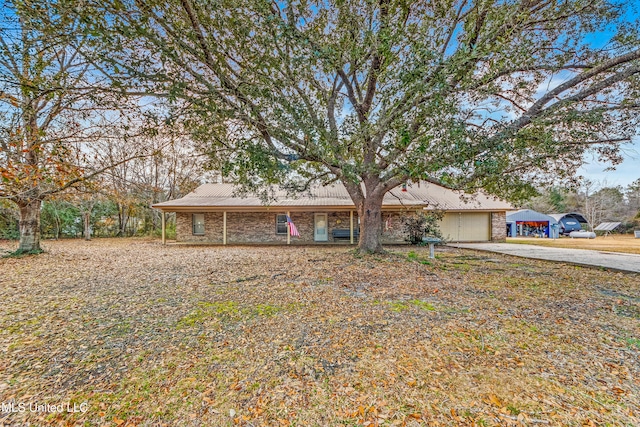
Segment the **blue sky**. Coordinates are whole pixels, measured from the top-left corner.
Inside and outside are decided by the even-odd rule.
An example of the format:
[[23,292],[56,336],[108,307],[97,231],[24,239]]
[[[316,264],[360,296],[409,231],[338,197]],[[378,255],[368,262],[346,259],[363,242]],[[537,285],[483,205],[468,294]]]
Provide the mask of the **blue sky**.
[[640,178],[640,137],[636,137],[631,145],[627,145],[623,150],[625,159],[622,164],[616,166],[616,169],[612,171],[606,171],[607,167],[611,165],[598,162],[589,156],[584,157],[586,162],[583,167],[579,169],[579,174],[590,180],[608,186],[625,186]]
[[[638,135],[633,139],[631,144],[624,145],[622,148],[624,156],[624,160],[622,164],[615,166],[615,170],[611,171],[605,170],[612,165],[602,163],[588,155],[584,157],[585,163],[578,173],[588,179],[610,186],[625,186],[640,178],[640,129]],[[637,22],[640,18],[640,0],[620,0],[615,3],[621,4],[625,12],[624,19],[628,22]],[[616,29],[612,28],[608,31],[603,33],[593,34],[589,41],[594,47],[600,47],[607,43],[614,34]]]

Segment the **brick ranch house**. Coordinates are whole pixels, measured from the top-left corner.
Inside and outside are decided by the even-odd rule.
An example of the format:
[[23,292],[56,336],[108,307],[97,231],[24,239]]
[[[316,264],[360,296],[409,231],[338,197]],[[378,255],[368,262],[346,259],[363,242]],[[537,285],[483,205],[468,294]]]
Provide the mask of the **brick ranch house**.
[[[215,244],[240,244],[251,243],[302,244],[346,242],[357,244],[359,231],[357,210],[343,185],[337,183],[329,186],[313,188],[309,193],[292,198],[283,191],[276,193],[276,200],[267,205],[257,196],[241,197],[236,195],[236,189],[233,184],[204,184],[182,198],[154,204],[153,207],[162,211],[163,229],[163,244],[165,240],[165,212],[176,212],[176,241],[181,242],[203,242]],[[436,209],[446,212],[440,225],[443,236],[450,241],[502,241],[506,239],[506,211],[512,209],[510,205],[502,201],[480,194],[471,197],[430,183],[414,183],[402,188],[396,188],[385,195],[382,210],[382,244],[405,243],[405,236],[402,229],[402,217],[425,210]],[[289,236],[287,224],[287,214],[300,232],[300,237]]]

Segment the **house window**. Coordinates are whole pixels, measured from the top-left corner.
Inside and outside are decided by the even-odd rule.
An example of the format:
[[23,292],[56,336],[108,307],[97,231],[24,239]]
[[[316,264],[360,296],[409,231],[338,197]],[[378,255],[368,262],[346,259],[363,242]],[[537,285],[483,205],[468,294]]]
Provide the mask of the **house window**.
[[287,222],[287,216],[284,214],[278,214],[276,217],[276,234],[286,234],[288,233]]
[[205,231],[204,214],[193,214],[192,218],[193,232],[194,235],[204,235]]

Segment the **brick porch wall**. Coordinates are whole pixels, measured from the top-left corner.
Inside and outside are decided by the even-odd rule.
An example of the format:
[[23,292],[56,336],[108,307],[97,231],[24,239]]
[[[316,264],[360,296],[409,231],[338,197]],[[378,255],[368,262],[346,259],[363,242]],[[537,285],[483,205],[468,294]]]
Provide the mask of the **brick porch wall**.
[[[276,215],[282,212],[243,213],[232,212],[227,214],[227,241],[229,244],[240,243],[286,243],[287,239],[287,234],[276,234]],[[298,229],[301,235],[300,239],[292,237],[292,241],[298,241],[302,242],[310,240],[313,241],[313,231],[309,232],[310,227],[312,231],[313,218],[311,218],[311,225],[309,228],[307,216],[296,215],[294,212],[291,216],[292,220]]]
[[[333,230],[338,229],[343,229],[350,230],[350,212],[327,212],[328,224],[328,242],[343,242],[349,243],[349,239],[340,239],[334,240],[332,234]],[[358,216],[355,210],[353,216],[354,238],[354,244],[357,244],[358,239],[355,235],[358,229]],[[313,214],[312,214],[311,232],[313,235]]]
[[[275,212],[259,212],[249,213],[227,212],[227,244],[242,243],[279,243],[286,244],[287,234],[276,234],[276,215],[287,213],[274,211]],[[213,213],[205,213],[205,234],[201,236],[193,235],[192,230],[192,213],[176,213],[176,238],[178,242],[200,242],[223,243],[223,215],[220,211]],[[307,244],[314,243],[314,212],[292,212],[290,216],[300,233],[300,237],[291,237],[292,244],[298,243]],[[326,212],[328,221],[328,242],[334,242],[332,235],[333,229],[350,229],[350,212]],[[354,230],[358,230],[358,219],[357,214],[354,210]],[[335,242],[348,243],[348,239],[339,239]],[[353,243],[358,243],[356,238]]]
[[222,236],[223,224],[223,213],[211,212],[204,213],[205,217],[204,218],[205,223],[204,227],[205,231],[205,235],[193,235],[192,213],[182,213],[178,212],[176,215],[176,240],[179,242],[203,242],[222,243],[223,235]]
[[382,233],[381,242],[384,244],[390,244],[407,243],[405,239],[406,235],[403,231],[403,227],[402,222],[405,217],[414,215],[414,212],[382,212]]
[[[286,243],[287,238],[286,234],[276,234],[276,215],[283,212],[272,212],[250,213],[227,212],[227,243]],[[192,213],[176,213],[176,238],[178,242],[198,242],[223,243],[223,214],[219,212],[206,212],[205,217],[205,234],[201,236],[192,235]],[[382,244],[389,244],[406,243],[402,228],[403,217],[414,214],[410,212],[382,212]],[[290,242],[295,243],[309,244],[314,243],[314,212],[293,212],[290,216],[301,234],[300,238],[292,237]],[[498,242],[506,240],[506,212],[492,212],[491,217],[491,240]],[[327,212],[329,237],[327,242],[334,242],[332,235],[333,229],[349,229],[350,219],[349,212]],[[358,229],[358,215],[354,210],[354,230]],[[347,243],[349,239],[340,239],[335,242]]]
[[506,241],[507,234],[506,231],[506,212],[492,212],[491,215],[491,241],[496,242],[502,242]]

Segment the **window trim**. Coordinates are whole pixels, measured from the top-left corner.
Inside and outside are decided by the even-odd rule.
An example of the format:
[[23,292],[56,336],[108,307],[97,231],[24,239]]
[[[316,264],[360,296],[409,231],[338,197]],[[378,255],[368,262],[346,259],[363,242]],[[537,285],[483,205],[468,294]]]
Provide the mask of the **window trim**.
[[[276,235],[287,235],[289,231],[288,232],[288,228],[286,218],[287,214],[276,214],[275,225],[275,231]],[[285,228],[286,229],[282,232],[281,233],[278,229],[278,225],[284,224]],[[279,217],[284,217],[284,222],[280,222],[278,221]]]
[[[203,213],[193,213],[192,216],[192,235],[197,236],[204,236],[206,231],[205,224],[205,214]],[[197,233],[195,229],[196,225],[196,215],[201,215],[202,217],[202,231],[201,233]]]

